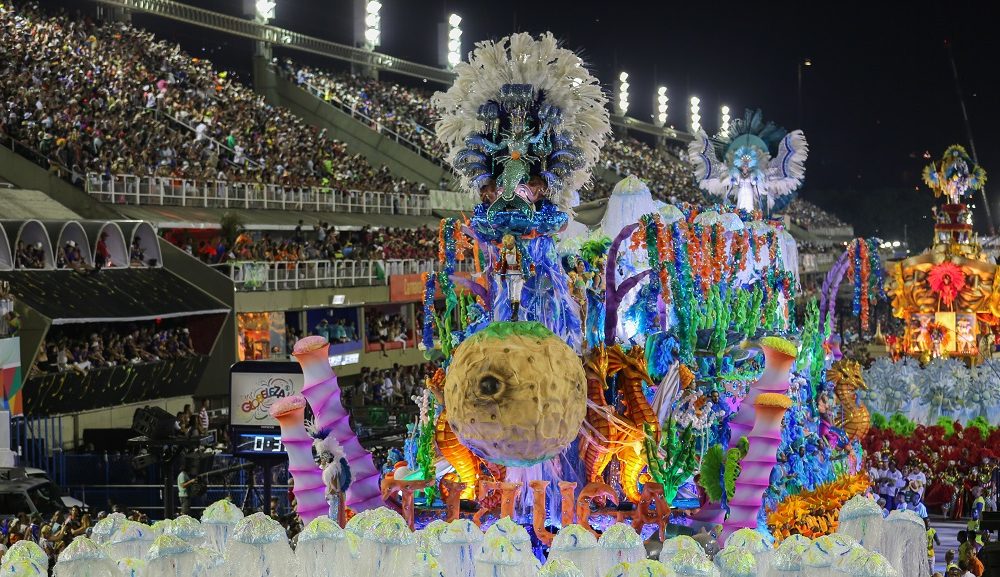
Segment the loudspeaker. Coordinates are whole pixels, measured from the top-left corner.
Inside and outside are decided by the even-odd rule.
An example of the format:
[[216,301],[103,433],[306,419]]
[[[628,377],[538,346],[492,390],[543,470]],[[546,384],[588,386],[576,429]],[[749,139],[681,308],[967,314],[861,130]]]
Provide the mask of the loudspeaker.
[[168,412],[158,407],[138,408],[134,413],[132,427],[135,432],[152,440],[162,440],[175,436],[176,418]]

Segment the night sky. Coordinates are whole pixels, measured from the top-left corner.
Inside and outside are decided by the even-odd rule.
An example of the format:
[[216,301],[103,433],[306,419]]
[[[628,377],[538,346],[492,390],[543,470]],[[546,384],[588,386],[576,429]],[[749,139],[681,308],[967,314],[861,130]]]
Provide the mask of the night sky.
[[[995,219],[1000,220],[1000,87],[997,60],[1000,55],[1000,41],[984,11],[987,3],[957,2],[879,3],[743,3],[526,1],[485,2],[477,0],[423,1],[383,0],[381,52],[427,64],[438,64],[437,25],[452,11],[463,16],[463,50],[467,51],[475,40],[500,37],[513,31],[552,32],[587,59],[610,92],[621,70],[630,72],[631,116],[651,120],[656,86],[667,85],[670,97],[669,124],[686,127],[690,95],[700,96],[704,126],[711,131],[718,129],[720,105],[728,104],[737,115],[746,107],[762,108],[766,118],[789,129],[803,127],[810,144],[806,183],[800,194],[855,225],[857,233],[901,241],[905,233],[916,250],[930,240],[931,224],[928,216],[933,197],[919,180],[927,152],[935,159],[952,143],[969,144],[945,42],[951,41],[980,163],[994,177],[988,188]],[[351,43],[351,2],[347,0],[278,0],[276,25],[339,42]],[[202,51],[220,66],[245,71],[250,42],[138,17],[135,23],[149,26],[182,43],[192,54]],[[239,14],[242,0],[190,0],[199,6]],[[803,68],[801,122],[798,111],[798,64],[807,57],[814,65]],[[987,216],[977,195],[976,223],[985,231]],[[289,56],[324,64],[300,53]]]

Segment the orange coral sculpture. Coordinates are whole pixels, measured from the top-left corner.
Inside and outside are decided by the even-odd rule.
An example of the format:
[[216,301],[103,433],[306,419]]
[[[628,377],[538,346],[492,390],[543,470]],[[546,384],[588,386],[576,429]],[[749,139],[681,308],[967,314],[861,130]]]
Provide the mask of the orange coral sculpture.
[[845,502],[856,495],[864,493],[871,485],[869,478],[864,472],[856,475],[846,476],[811,490],[787,497],[772,511],[767,514],[768,524],[777,543],[793,534],[800,534],[811,539],[837,531],[840,508]]

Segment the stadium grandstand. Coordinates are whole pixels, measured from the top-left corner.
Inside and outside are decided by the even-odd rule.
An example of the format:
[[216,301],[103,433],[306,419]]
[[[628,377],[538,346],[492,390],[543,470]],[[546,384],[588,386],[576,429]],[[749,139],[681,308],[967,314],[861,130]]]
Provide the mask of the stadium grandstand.
[[[331,341],[330,358],[363,441],[381,454],[399,443],[417,408],[410,401],[436,367],[419,346],[425,273],[436,271],[439,218],[467,214],[480,199],[452,188],[453,176],[434,134],[436,119],[428,89],[357,72],[336,72],[262,54],[253,55],[254,87],[243,84],[207,60],[186,53],[177,42],[130,24],[122,5],[175,19],[178,3],[80,2],[86,18],[25,1],[0,2],[0,106],[0,292],[5,404],[14,417],[13,434],[24,463],[39,468],[98,510],[111,508],[110,495],[116,485],[129,506],[154,519],[168,514],[157,502],[158,465],[138,467],[127,440],[136,408],[158,407],[176,416],[177,430],[207,440],[201,469],[224,468],[242,461],[224,454],[230,409],[229,369],[237,361],[286,361],[296,340],[317,333]],[[647,128],[618,124],[591,187],[581,192],[580,221],[598,223],[614,183],[631,174],[645,179],[658,200],[702,203],[684,157],[685,135],[671,131],[652,147]],[[803,292],[814,290],[853,231],[850,226],[805,200],[797,199],[784,211],[787,227],[800,242]],[[262,480],[242,470],[209,491],[241,489],[260,507],[252,488]],[[184,21],[197,25],[205,11],[190,9]],[[274,473],[278,486],[286,483],[288,473]],[[413,64],[386,58],[380,66]],[[291,49],[304,39],[288,34]],[[473,273],[471,258],[458,273]],[[240,19],[218,15],[215,23]]]

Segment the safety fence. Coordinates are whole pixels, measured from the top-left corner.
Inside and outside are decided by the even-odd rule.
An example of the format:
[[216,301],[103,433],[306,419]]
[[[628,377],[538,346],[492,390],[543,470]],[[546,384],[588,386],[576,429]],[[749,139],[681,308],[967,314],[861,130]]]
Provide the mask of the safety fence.
[[[435,260],[387,259],[383,260],[320,260],[298,261],[239,261],[215,265],[215,268],[232,279],[238,291],[262,291],[369,286],[386,286],[390,276],[417,274],[436,271],[439,265]],[[471,260],[458,262],[456,270],[460,272],[469,272],[473,265]]]
[[309,186],[290,186],[249,182],[179,178],[159,176],[111,175],[88,173],[85,180],[85,191],[102,203],[142,206],[169,206],[201,208],[264,209],[316,212],[344,212],[368,214],[431,215],[430,195],[389,192],[368,191]]

